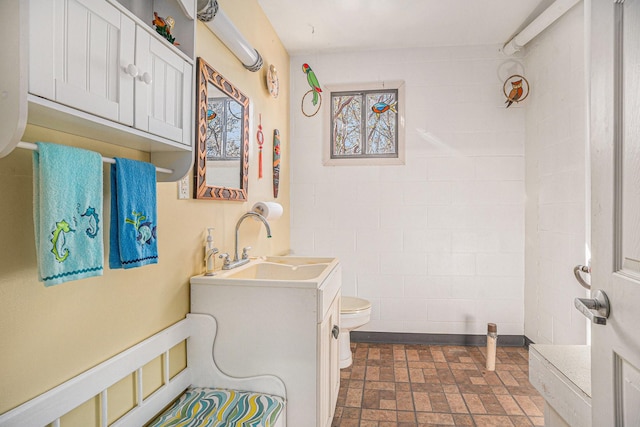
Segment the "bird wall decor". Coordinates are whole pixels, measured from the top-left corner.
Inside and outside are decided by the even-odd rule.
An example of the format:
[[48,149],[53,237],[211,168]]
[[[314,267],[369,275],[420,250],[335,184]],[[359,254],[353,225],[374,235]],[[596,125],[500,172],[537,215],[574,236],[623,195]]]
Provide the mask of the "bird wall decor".
[[[304,63],[302,66],[302,70],[306,75],[308,83],[311,89],[304,94],[302,101],[302,109],[303,113],[308,117],[315,115],[319,110],[321,105],[322,99],[321,95],[322,91],[318,80],[314,72],[308,64]],[[305,109],[305,100],[311,95],[311,106]],[[305,110],[311,110],[310,112]]]
[[[503,93],[507,99],[505,102],[507,109],[514,103],[518,103],[524,100],[529,94],[529,84],[526,78],[520,75],[515,74],[507,78],[503,85]],[[509,93],[506,92],[509,87]]]

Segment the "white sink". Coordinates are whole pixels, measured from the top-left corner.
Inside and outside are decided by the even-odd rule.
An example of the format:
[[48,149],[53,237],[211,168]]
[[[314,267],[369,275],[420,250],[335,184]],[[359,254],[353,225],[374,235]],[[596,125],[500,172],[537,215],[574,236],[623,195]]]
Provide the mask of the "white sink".
[[243,269],[233,270],[226,277],[233,279],[268,280],[284,280],[288,281],[295,280],[308,280],[318,278],[327,268],[328,264],[308,264],[292,265],[273,263],[265,261],[251,264],[247,267]]
[[302,257],[292,256],[268,256],[266,257],[262,257],[261,259],[267,262],[273,263],[284,264],[294,266],[306,265],[325,264],[330,264],[336,260],[335,258],[323,257],[308,257],[300,256]]
[[336,258],[314,257],[261,257],[253,259],[245,265],[229,270],[216,271],[215,276],[196,276],[191,278],[191,284],[220,284],[242,286],[255,286],[288,287],[293,286],[319,288],[326,278],[335,268],[340,261]]

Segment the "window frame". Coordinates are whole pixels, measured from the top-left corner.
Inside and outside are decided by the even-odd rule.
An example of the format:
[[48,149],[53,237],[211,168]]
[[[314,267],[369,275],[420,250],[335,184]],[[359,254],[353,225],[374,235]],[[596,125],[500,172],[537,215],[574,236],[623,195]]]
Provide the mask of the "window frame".
[[[329,96],[329,106],[324,109],[324,121],[323,125],[325,137],[323,139],[323,163],[325,166],[348,165],[400,165],[405,164],[405,86],[404,81],[383,81],[379,82],[324,85]],[[396,138],[397,156],[390,157],[390,154],[378,155],[364,154],[356,156],[346,156],[332,157],[332,111],[333,105],[332,94],[337,92],[342,93],[354,92],[359,93],[380,91],[391,90],[397,91],[397,121],[396,128],[397,134]]]

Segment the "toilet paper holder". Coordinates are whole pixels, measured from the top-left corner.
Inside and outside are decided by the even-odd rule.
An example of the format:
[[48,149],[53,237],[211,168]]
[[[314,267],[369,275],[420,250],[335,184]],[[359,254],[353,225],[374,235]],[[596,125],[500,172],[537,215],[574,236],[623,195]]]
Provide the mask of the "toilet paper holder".
[[252,207],[251,211],[258,213],[266,219],[270,220],[274,220],[282,217],[283,209],[282,205],[276,202],[257,202]]

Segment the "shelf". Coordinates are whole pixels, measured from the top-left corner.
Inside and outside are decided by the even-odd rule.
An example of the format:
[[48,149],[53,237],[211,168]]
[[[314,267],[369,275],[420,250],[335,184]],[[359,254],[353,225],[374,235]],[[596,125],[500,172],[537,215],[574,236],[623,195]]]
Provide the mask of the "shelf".
[[113,122],[37,96],[31,94],[27,96],[28,106],[28,123],[51,129],[94,139],[112,144],[134,149],[151,153],[152,161],[156,166],[175,170],[173,174],[162,174],[158,179],[164,181],[176,181],[180,179],[190,170],[193,156],[191,146],[179,143],[168,139]]
[[[107,0],[112,4],[122,11],[129,11],[128,15],[139,24],[149,28],[151,33],[187,59],[192,63],[195,55],[195,22],[196,4],[195,0],[155,0],[151,1],[129,0]],[[175,24],[172,33],[179,45],[172,45],[164,38],[156,32],[152,22],[154,18],[154,12],[157,12],[160,17],[165,18],[169,16],[174,18]]]

